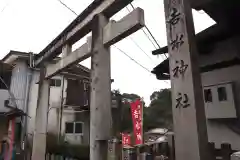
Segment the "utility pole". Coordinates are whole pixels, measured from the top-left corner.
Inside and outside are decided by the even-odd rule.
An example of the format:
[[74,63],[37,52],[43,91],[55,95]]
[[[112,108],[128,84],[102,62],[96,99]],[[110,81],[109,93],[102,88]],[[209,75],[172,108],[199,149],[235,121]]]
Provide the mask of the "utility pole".
[[92,80],[91,85],[91,90],[90,113],[90,160],[106,160],[107,158],[108,145],[108,141],[111,137],[111,118],[112,120],[111,111],[111,80],[110,73],[111,75],[110,68],[110,48],[103,45],[103,28],[108,24],[108,20],[103,14],[99,14],[94,17],[93,22],[92,38],[92,42],[91,51],[93,54],[91,58],[91,70],[92,68],[91,77]]
[[198,55],[195,42],[195,35],[192,12],[190,5],[190,0],[164,0],[167,31],[168,46],[170,57],[169,56],[170,64],[170,71],[172,87],[172,97],[173,121],[174,123],[176,160],[208,160],[208,143],[205,113],[201,82],[201,78],[198,61]]

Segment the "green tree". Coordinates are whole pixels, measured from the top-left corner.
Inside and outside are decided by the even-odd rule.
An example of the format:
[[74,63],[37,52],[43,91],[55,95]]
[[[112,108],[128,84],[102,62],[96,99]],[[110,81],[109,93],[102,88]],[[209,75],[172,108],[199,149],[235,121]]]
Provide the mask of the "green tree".
[[170,89],[164,89],[162,90],[153,92],[151,96],[150,97],[151,102],[148,108],[145,109],[144,129],[147,130],[154,128],[165,128],[172,129],[172,108],[171,93]]
[[[147,107],[146,108],[144,101],[143,104],[143,127],[144,131],[155,128],[165,128],[172,129],[172,110],[171,93],[170,89],[164,89],[162,90],[153,92],[151,96],[150,97],[151,102],[149,106]],[[121,115],[121,120],[120,131],[123,132],[131,132],[133,131],[133,127],[131,113],[130,102],[132,102],[136,100],[142,98],[138,95],[136,94],[132,94],[124,93],[120,96],[122,96],[122,100]],[[120,94],[120,90],[114,90],[113,93],[117,93]]]

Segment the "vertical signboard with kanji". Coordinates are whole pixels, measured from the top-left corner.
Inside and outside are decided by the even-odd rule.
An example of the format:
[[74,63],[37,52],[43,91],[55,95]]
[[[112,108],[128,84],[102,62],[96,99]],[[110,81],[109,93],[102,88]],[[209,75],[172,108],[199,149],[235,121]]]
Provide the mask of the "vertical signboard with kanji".
[[205,112],[202,93],[201,80],[198,61],[198,54],[196,49],[194,28],[191,8],[190,5],[191,0],[164,0],[166,21],[168,46],[170,65],[170,70],[172,89],[172,103],[175,138],[176,160],[207,160],[207,136]]
[[143,127],[142,120],[142,114],[143,116],[142,109],[143,111],[142,105],[140,100],[136,100],[136,101],[131,103],[131,109],[133,125],[134,132],[135,144],[136,145],[142,145],[143,143],[143,134],[142,125]]
[[127,148],[131,146],[131,135],[126,133],[122,133],[122,146],[123,148]]

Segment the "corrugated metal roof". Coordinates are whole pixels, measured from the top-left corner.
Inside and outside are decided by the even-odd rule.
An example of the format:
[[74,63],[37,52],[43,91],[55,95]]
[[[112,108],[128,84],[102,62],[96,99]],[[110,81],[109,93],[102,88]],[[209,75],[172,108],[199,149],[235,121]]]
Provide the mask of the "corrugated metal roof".
[[146,131],[146,134],[164,134],[168,132],[168,129],[164,128],[156,128],[151,130],[150,129],[147,133]]

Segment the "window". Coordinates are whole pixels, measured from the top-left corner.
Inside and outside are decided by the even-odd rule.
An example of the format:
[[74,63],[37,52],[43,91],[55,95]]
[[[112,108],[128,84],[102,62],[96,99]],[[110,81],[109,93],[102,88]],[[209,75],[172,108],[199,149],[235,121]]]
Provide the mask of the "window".
[[84,93],[83,92],[84,96],[83,94],[84,101],[83,99],[84,103],[83,101],[84,105],[84,106],[88,106],[89,104],[89,91],[90,93],[89,88],[90,87],[89,82],[85,81],[83,81],[83,85]]
[[207,103],[212,102],[212,93],[211,89],[204,89],[204,96],[205,102],[209,102]]
[[87,90],[87,86],[88,84],[87,83],[83,83],[83,87],[85,92]]
[[0,89],[5,89],[6,91],[7,87],[1,80],[0,83]]
[[82,123],[80,123],[76,122],[75,125],[75,133],[83,133]]
[[89,104],[88,100],[89,102],[89,92],[88,91],[84,91],[83,99],[84,97],[83,101],[84,105],[83,103],[84,106],[88,106]]
[[55,81],[55,86],[57,87],[61,86],[61,80],[57,79]]
[[83,134],[83,122],[66,122],[65,125],[65,133],[68,134]]
[[50,82],[50,86],[56,87],[60,87],[61,85],[61,80],[59,79],[51,79]]
[[4,72],[0,73],[0,76],[2,80],[0,82],[0,89],[6,89],[10,88],[11,78],[11,71],[6,71],[8,72]]
[[89,84],[90,86],[89,82],[85,81],[83,81],[83,87],[84,91],[90,90],[89,89]]
[[74,133],[74,123],[72,123],[66,122],[65,129],[65,133]]
[[227,100],[227,96],[226,89],[225,87],[220,87],[216,90],[218,91],[218,97],[219,101],[226,101]]

